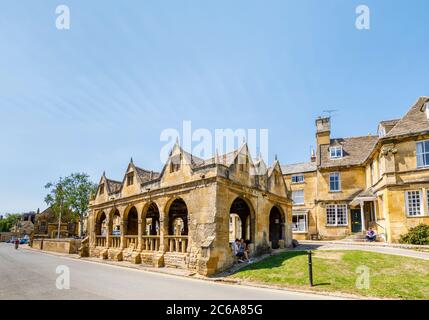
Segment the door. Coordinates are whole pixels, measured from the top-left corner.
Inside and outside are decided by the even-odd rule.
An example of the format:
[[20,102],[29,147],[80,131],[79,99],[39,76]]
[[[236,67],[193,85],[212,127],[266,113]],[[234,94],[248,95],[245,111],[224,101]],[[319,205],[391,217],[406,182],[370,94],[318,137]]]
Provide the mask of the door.
[[351,224],[352,232],[354,233],[361,232],[362,230],[361,216],[361,212],[360,209],[353,209],[355,210],[351,210]]

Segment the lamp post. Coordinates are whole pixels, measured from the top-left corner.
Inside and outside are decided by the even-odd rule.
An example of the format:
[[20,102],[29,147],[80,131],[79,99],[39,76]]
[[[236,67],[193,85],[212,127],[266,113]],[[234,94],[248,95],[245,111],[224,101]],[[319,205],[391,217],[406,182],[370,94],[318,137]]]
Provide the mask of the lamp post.
[[63,197],[62,188],[61,186],[58,186],[58,193],[60,197],[60,208],[58,224],[57,238],[60,239],[61,219],[62,215],[63,200],[62,195]]

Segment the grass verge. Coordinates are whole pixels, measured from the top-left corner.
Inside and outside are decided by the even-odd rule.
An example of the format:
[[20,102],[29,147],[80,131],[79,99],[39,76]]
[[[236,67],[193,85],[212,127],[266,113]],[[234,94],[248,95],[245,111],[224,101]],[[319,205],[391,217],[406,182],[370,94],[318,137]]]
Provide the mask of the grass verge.
[[[401,299],[429,299],[429,261],[412,258],[365,251],[350,250],[323,250],[313,252],[313,267],[314,287],[309,287],[307,256],[307,251],[296,251],[279,254],[249,265],[238,271],[229,277],[254,282],[291,288],[319,291],[340,292],[364,296]],[[369,287],[365,287],[365,276],[361,272],[368,269]]]

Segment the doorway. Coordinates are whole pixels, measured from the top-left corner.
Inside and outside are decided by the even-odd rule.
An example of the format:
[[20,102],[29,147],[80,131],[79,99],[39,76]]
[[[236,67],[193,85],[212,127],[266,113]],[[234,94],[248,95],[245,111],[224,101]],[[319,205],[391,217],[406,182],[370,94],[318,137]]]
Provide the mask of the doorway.
[[351,228],[352,233],[355,233],[362,232],[362,225],[361,214],[361,210],[359,209],[352,209],[351,212]]

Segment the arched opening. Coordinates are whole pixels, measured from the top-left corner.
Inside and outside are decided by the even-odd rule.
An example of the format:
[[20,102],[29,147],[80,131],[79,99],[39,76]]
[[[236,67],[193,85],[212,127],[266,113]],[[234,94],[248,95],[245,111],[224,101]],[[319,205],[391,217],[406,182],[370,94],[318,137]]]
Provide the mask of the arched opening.
[[238,238],[239,239],[243,239],[252,242],[253,240],[253,225],[251,215],[251,210],[249,206],[246,201],[241,198],[236,198],[232,204],[230,210],[230,214],[229,237],[231,242]]
[[127,217],[127,235],[138,235],[138,215],[137,211],[135,207],[132,207],[129,211]]
[[188,235],[188,212],[186,204],[182,199],[175,199],[170,206],[168,215],[169,219],[169,235]]
[[269,221],[269,239],[271,242],[271,246],[274,250],[279,248],[279,240],[283,240],[284,238],[284,218],[283,214],[276,205],[270,210]]
[[112,217],[110,221],[110,231],[112,235],[120,235],[121,230],[120,229],[120,223],[121,219],[119,211],[116,209],[115,209],[112,215]]
[[151,203],[147,210],[145,220],[146,218],[146,227],[145,234],[148,235],[159,235],[160,225],[159,219],[160,219],[159,211],[157,206],[155,203]]
[[96,235],[106,235],[107,233],[107,225],[106,214],[103,212],[101,212],[98,216],[96,220],[96,224],[95,229]]

